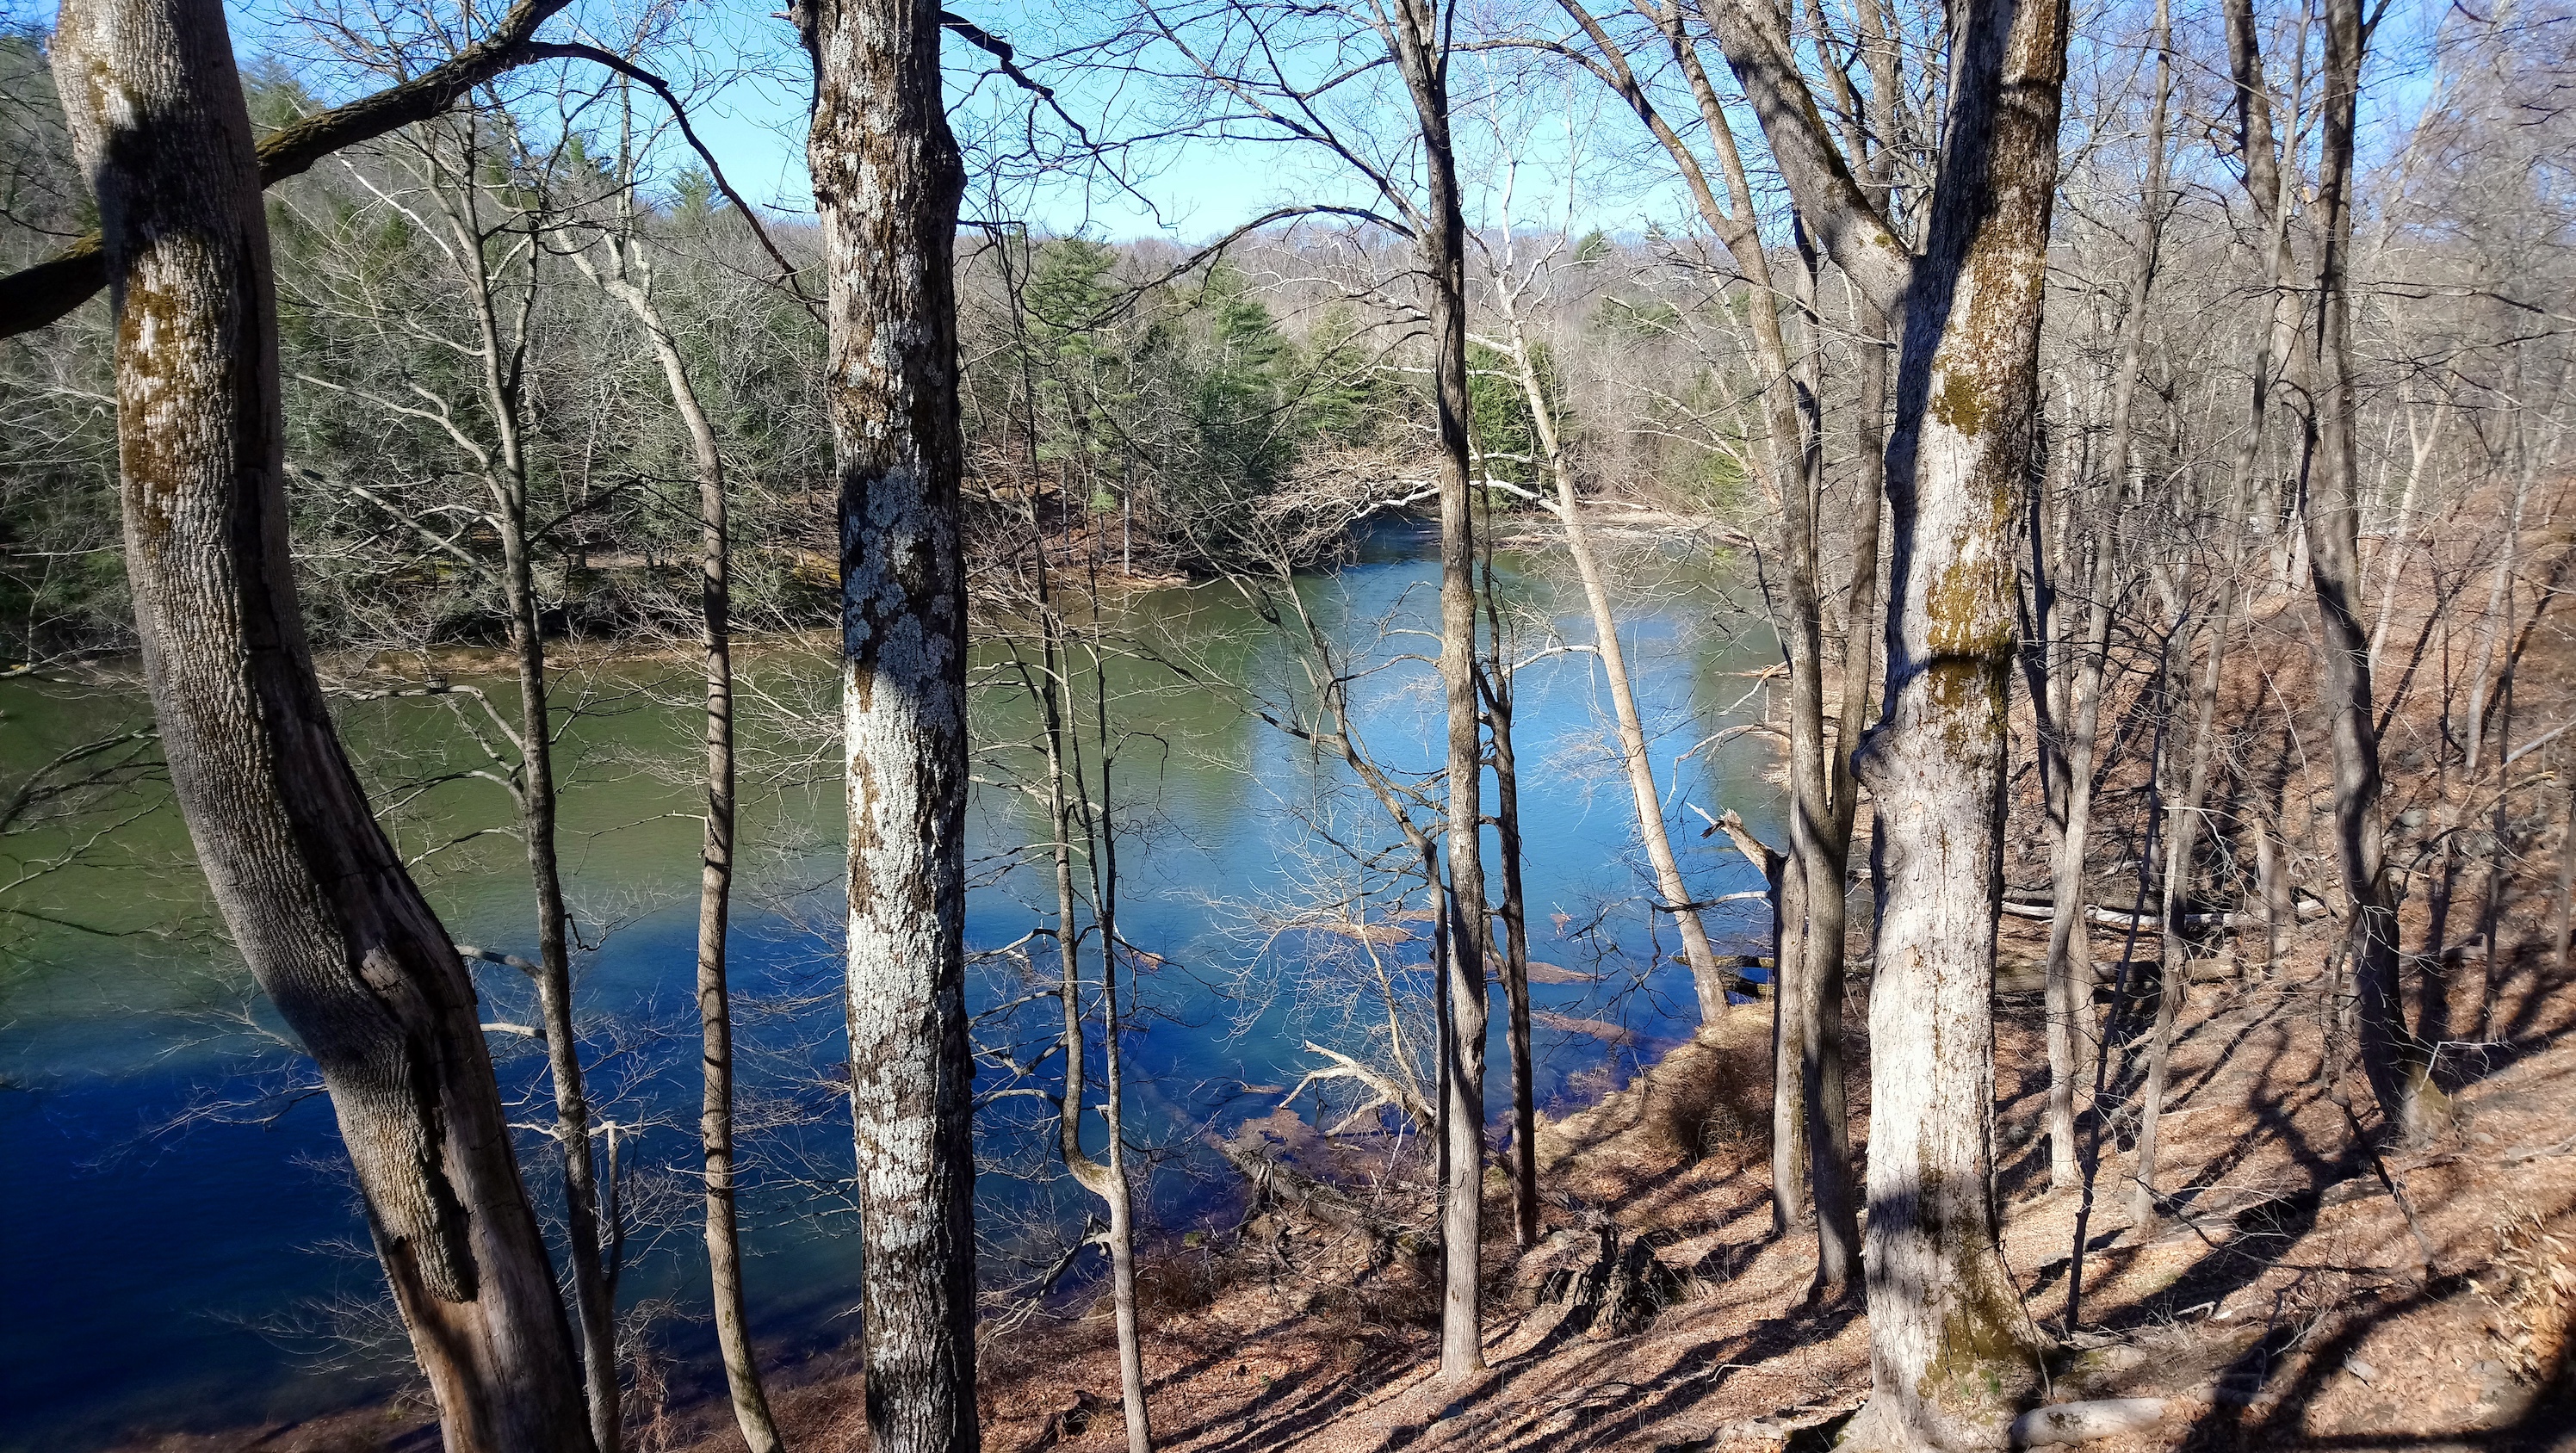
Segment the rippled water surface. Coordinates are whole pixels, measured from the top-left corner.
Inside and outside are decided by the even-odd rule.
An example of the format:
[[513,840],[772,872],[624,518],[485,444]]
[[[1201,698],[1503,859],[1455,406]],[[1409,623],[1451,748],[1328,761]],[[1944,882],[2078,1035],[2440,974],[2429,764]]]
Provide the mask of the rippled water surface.
[[[17,1182],[0,1225],[0,1450],[82,1448],[142,1429],[217,1427],[306,1415],[384,1393],[400,1367],[342,1338],[380,1298],[330,1118],[215,929],[176,817],[148,784],[136,788],[100,859],[15,890],[0,926],[0,1149]],[[1176,1229],[1221,1212],[1226,1183],[1185,1153],[1196,1124],[1265,1113],[1314,1062],[1303,1042],[1364,1034],[1328,935],[1268,933],[1283,909],[1356,879],[1351,860],[1316,833],[1375,848],[1393,840],[1379,809],[1256,710],[1304,676],[1300,659],[1223,586],[1136,592],[1108,612],[1109,633],[1154,648],[1110,670],[1123,937],[1164,961],[1137,986],[1143,1016],[1126,1043],[1138,1135],[1170,1150],[1148,1187],[1156,1223]],[[585,706],[567,737],[564,859],[585,942],[578,991],[597,1097],[638,1174],[639,1220],[678,1228],[640,1241],[620,1301],[670,1298],[659,1341],[685,1373],[714,1356],[685,1185],[657,1170],[694,1162],[696,823],[690,662],[627,661],[570,675],[562,698]],[[779,1123],[756,1137],[748,1284],[758,1335],[785,1349],[846,1337],[858,1256],[831,1184],[848,1160],[846,1123],[827,1086],[840,1051],[834,944],[840,787],[828,773],[828,661],[773,646],[747,653],[744,867],[731,950],[742,1021],[746,1117]],[[1652,939],[1629,798],[1608,757],[1608,717],[1581,597],[1558,553],[1542,542],[1500,559],[1521,661],[1517,727],[1534,957],[1599,978],[1537,985],[1540,1100],[1585,1093],[1697,1019],[1687,975]],[[1684,868],[1700,898],[1760,886],[1703,817],[1733,806],[1775,839],[1767,750],[1754,735],[1675,761],[1709,734],[1764,709],[1758,672],[1776,658],[1729,561],[1631,541],[1623,575],[1656,582],[1628,602],[1623,628]],[[407,700],[347,706],[345,732],[458,940],[533,956],[528,880],[500,787],[466,773],[483,764],[448,702]],[[1420,534],[1387,532],[1342,570],[1300,582],[1315,617],[1367,673],[1354,693],[1362,736],[1392,769],[1437,764],[1440,703],[1428,664],[1436,571]],[[1049,921],[1053,881],[1023,860],[1043,817],[1011,781],[1026,755],[998,748],[978,768],[969,946],[1002,949]],[[980,1184],[995,1266],[1047,1237],[1080,1202],[1019,1172],[1038,1163],[1024,1101],[994,1111]],[[0,683],[0,754],[15,768],[148,718],[138,692]],[[1004,650],[979,649],[978,737],[1003,742],[1028,730]],[[493,1040],[516,1121],[550,1119],[540,1062],[524,1039]],[[1020,969],[1006,954],[981,961],[972,990],[980,1008],[1016,995]],[[527,1018],[508,969],[486,970],[487,1018]],[[1758,902],[1711,915],[1719,932],[1759,932]],[[24,865],[73,845],[25,839],[5,846]],[[1489,1094],[1505,1099],[1498,1012]],[[543,1159],[522,1143],[533,1182],[550,1195]],[[1395,942],[1388,961],[1420,963],[1420,943]]]

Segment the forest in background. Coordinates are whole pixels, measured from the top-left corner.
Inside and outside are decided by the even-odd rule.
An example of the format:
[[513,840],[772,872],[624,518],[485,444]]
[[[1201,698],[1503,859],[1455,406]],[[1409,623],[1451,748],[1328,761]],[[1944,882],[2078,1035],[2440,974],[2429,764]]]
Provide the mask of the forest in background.
[[[109,258],[143,258],[164,234],[118,230],[192,195],[76,160],[60,37],[24,27],[1,43],[0,649],[22,676],[141,646],[166,730],[193,688],[306,722],[284,747],[189,716],[172,779],[204,855],[237,801],[192,794],[187,764],[338,760],[322,701],[453,690],[427,653],[492,646],[517,676],[485,705],[535,893],[536,960],[463,950],[535,984],[557,1122],[572,1317],[550,1340],[546,1238],[528,1228],[480,1336],[539,1351],[509,1366],[425,1351],[452,1447],[620,1441],[615,1170],[599,1194],[566,944],[548,749],[568,642],[701,646],[707,671],[708,1237],[722,1261],[727,1095],[716,1049],[736,790],[729,653],[738,637],[839,624],[850,789],[850,1028],[871,1363],[907,1377],[868,1416],[878,1447],[972,1443],[975,1271],[953,1220],[970,1176],[963,884],[953,828],[971,745],[967,644],[999,644],[1037,725],[1011,747],[1057,889],[1025,969],[1061,1032],[1039,1060],[988,1067],[1052,1105],[1065,1172],[1103,1203],[1131,1448],[1145,1448],[1116,924],[1113,641],[1084,599],[1125,577],[1225,583],[1306,666],[1262,716],[1346,774],[1383,814],[1363,841],[1361,904],[1429,925],[1422,998],[1317,1072],[1351,1094],[1344,1126],[1426,1160],[1386,1246],[1438,1264],[1442,1376],[1483,1374],[1486,1242],[1546,1230],[1530,1092],[1512,645],[1490,552],[1498,535],[1555,541],[1581,576],[1640,868],[1713,1033],[1748,990],[1768,1001],[1770,1223],[1811,1237],[1815,1295],[1866,1293],[1878,1395],[1854,1429],[1883,1447],[1998,1447],[2081,1334],[2086,1217],[2099,1196],[2141,1229],[2180,1213],[2157,1162],[2178,1026],[2206,961],[2274,970],[2304,924],[2328,919],[2325,1080],[2357,1075],[2356,1156],[2455,1128],[2451,1098],[2516,1031],[2498,1028],[2499,961],[2516,885],[2529,890],[2562,832],[2556,683],[2516,676],[2560,587],[2563,441],[2576,390],[2575,16],[2547,7],[1143,5],[1010,27],[898,6],[792,16],[816,58],[813,218],[747,208],[699,149],[669,78],[722,68],[683,11],[628,18],[626,43],[530,40],[562,8],[307,19],[304,55],[248,64],[240,89],[260,156],[354,131],[230,214],[274,276],[274,399],[229,373],[176,404],[139,384],[172,338],[95,306],[43,315],[64,244],[105,221]],[[1721,955],[1672,846],[1587,517],[1615,503],[1670,518],[1746,555],[1780,646],[1785,842],[1713,819],[1759,870],[1775,912],[1772,952]],[[1436,513],[1443,557],[1438,672],[1447,760],[1427,773],[1379,759],[1350,711],[1353,660],[1297,601],[1295,572],[1331,565],[1368,520]],[[312,1047],[349,1131],[386,1043],[284,967],[369,914],[324,912],[304,949],[261,948],[274,883],[378,864],[415,973],[459,975],[352,777],[324,828],[228,830],[249,877],[208,862],[261,981]],[[2044,995],[2048,1182],[2081,1203],[2064,1310],[2047,1331],[1998,1258],[1995,924],[2046,923],[2031,967]],[[1014,215],[1071,179],[1151,189],[1155,146],[1263,142],[1321,157],[1357,192],[1292,203],[1202,245],[1058,235]],[[187,485],[291,545],[293,583],[125,558],[187,419],[250,419],[278,472],[253,463]],[[353,1143],[381,1245],[445,1236],[417,1164]],[[73,822],[128,780],[83,759],[37,766],[0,829]],[[393,1268],[417,1340],[476,1301],[440,1258]],[[353,121],[343,95],[474,72],[406,125]],[[1508,1124],[1489,1137],[1483,1084],[1488,966],[1505,992]],[[286,601],[302,645],[228,679],[242,624]],[[1868,997],[1866,1156],[1845,1077],[1846,1002]],[[726,1349],[743,1435],[777,1445],[737,1329]],[[479,1047],[442,1095],[469,1127],[491,1094]],[[491,1166],[466,1177],[495,1215],[525,1223]]]

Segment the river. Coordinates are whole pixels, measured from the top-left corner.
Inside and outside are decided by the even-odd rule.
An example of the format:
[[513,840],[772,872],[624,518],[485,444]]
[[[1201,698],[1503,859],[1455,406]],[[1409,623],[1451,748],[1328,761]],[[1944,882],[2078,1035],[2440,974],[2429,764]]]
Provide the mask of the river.
[[[145,1431],[200,1430],[300,1417],[384,1395],[401,1377],[331,1117],[215,926],[176,814],[147,779],[87,818],[88,854],[0,897],[0,1148],[16,1182],[0,1242],[0,1451],[93,1448]],[[1302,678],[1299,659],[1222,585],[1132,591],[1105,609],[1107,633],[1153,647],[1111,670],[1122,937],[1164,961],[1141,980],[1127,1064],[1152,1094],[1132,1120],[1158,1156],[1146,1188],[1153,1223],[1169,1235],[1223,1216],[1230,1190],[1188,1151],[1191,1127],[1265,1113],[1316,1061],[1303,1042],[1354,1043],[1369,1018],[1327,935],[1274,932],[1283,912],[1366,876],[1322,836],[1378,847],[1392,838],[1378,807],[1254,710]],[[691,1192],[676,1170],[695,1159],[694,954],[697,837],[691,662],[618,661],[572,672],[558,703],[583,706],[564,739],[564,860],[584,940],[577,987],[597,1103],[621,1125],[640,1226],[620,1304],[666,1304],[655,1340],[685,1376],[714,1362]],[[858,1253],[833,1185],[848,1161],[846,1115],[836,1098],[839,787],[818,717],[831,701],[829,662],[785,646],[746,650],[744,864],[731,945],[753,1136],[747,1281],[757,1337],[783,1352],[848,1336]],[[1533,957],[1572,972],[1534,987],[1541,1106],[1595,1095],[1697,1021],[1667,921],[1654,943],[1630,799],[1614,767],[1590,620],[1560,552],[1538,542],[1497,559],[1521,668],[1517,720]],[[1761,715],[1774,648],[1736,563],[1670,541],[1628,540],[1626,577],[1656,581],[1628,602],[1622,628],[1684,872],[1701,898],[1760,885],[1703,816],[1732,807],[1776,842],[1779,805],[1759,734],[1680,758],[1713,731]],[[528,879],[506,810],[449,698],[349,704],[343,732],[458,940],[533,956]],[[1353,692],[1360,735],[1389,767],[1419,772],[1438,763],[1439,699],[1423,636],[1436,617],[1436,566],[1422,532],[1374,534],[1354,561],[1298,587],[1326,631],[1372,670]],[[1053,888],[1027,858],[1039,818],[1008,781],[1017,752],[985,754],[971,820],[970,949],[1001,949],[1044,923]],[[0,756],[15,775],[73,744],[149,723],[138,689],[0,682]],[[1050,1244],[1080,1201],[1037,1178],[1025,1100],[981,1137],[990,1267]],[[994,649],[978,650],[978,738],[1024,733],[1028,710]],[[515,1121],[550,1117],[534,1046],[502,1033],[493,1046]],[[59,831],[0,841],[0,881],[82,842]],[[1758,901],[1711,913],[1711,933],[1749,948],[1768,927]],[[523,991],[500,968],[479,975],[490,1018],[525,1020]],[[971,992],[981,1008],[1015,992],[1008,956],[981,962]],[[1488,1096],[1507,1105],[1498,994]],[[524,1137],[522,1157],[542,1201],[554,1187]]]

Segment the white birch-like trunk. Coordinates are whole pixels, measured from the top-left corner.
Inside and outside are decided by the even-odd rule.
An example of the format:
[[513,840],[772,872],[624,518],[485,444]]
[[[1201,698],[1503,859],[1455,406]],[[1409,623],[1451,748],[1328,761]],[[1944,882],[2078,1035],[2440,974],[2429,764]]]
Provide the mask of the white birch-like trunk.
[[826,381],[839,484],[848,873],[846,964],[853,1117],[864,1263],[861,1342],[871,1446],[879,1453],[973,1453],[981,1438],[975,1399],[972,1070],[964,1005],[965,589],[958,512],[962,468],[953,248],[964,171],[943,113],[939,12],[932,0],[800,0],[792,13],[816,72],[808,154],[821,226],[829,338]]
[[2038,1376],[2032,1329],[1999,1253],[1992,1195],[1993,983],[2007,740],[2007,688],[2016,645],[2014,543],[2036,409],[2037,355],[2068,20],[2063,4],[1973,0],[1958,9],[1946,146],[1926,246],[1912,277],[1887,476],[1895,523],[1884,718],[1862,744],[1860,773],[1876,799],[1877,968],[1872,993],[1872,1124],[1865,1262],[1871,1330],[1872,1396],[1852,1431],[1863,1448],[1997,1449]]

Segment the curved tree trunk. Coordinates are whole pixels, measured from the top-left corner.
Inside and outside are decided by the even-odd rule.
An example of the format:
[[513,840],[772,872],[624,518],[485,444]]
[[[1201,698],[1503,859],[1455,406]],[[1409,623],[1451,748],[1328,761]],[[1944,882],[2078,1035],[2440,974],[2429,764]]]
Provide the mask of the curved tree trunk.
[[580,1453],[592,1446],[567,1323],[515,1160],[464,964],[375,821],[335,733],[309,656],[289,566],[275,303],[256,154],[221,8],[209,0],[72,1],[60,13],[54,57],[77,154],[99,201],[117,331],[121,495],[138,634],[176,794],[216,899],[250,968],[321,1070],[365,1201],[370,1229],[454,1453]]
[[782,1446],[750,1340],[737,1217],[732,1083],[733,1060],[727,965],[727,940],[736,820],[732,662],[730,654],[730,561],[727,484],[721,450],[676,340],[646,286],[627,274],[625,240],[616,238],[617,270],[602,276],[581,253],[575,261],[634,315],[663,369],[667,391],[689,435],[699,494],[701,643],[704,657],[706,794],[697,948],[696,994],[701,1021],[703,1075],[700,1130],[706,1201],[704,1223],[717,1337],[735,1417],[750,1453],[780,1453]]
[[863,1255],[862,1346],[871,1446],[880,1453],[970,1453],[980,1445],[975,1389],[970,1052],[964,1003],[965,593],[958,510],[963,451],[958,416],[953,245],[964,170],[943,114],[938,9],[930,0],[799,0],[792,13],[816,72],[808,150],[827,270],[828,400],[839,485],[848,856],[847,1001]]

